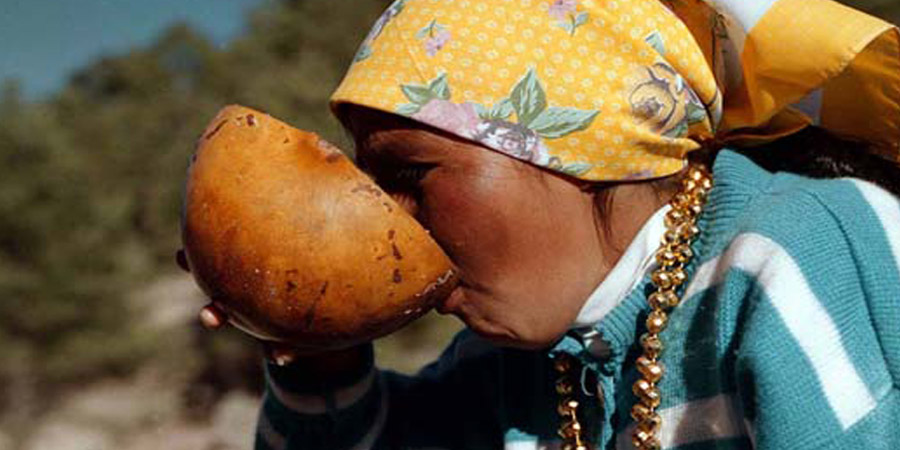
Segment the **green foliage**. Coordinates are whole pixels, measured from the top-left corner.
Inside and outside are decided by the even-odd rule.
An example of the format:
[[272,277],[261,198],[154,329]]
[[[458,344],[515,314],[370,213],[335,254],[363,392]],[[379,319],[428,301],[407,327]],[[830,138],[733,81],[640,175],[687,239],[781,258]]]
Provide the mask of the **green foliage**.
[[[64,384],[100,375],[125,372],[159,347],[149,337],[134,331],[136,318],[125,299],[128,292],[173,269],[173,254],[179,246],[180,199],[186,167],[197,134],[220,107],[233,102],[255,107],[302,128],[316,130],[329,139],[343,143],[343,137],[327,109],[327,100],[371,23],[386,5],[384,1],[333,0],[267,3],[248,18],[248,32],[225,48],[219,48],[184,24],[173,26],[149,47],[101,59],[78,71],[56,96],[39,104],[22,101],[17,83],[8,81],[0,89],[0,320],[0,385],[7,385],[12,376],[27,376],[37,388]],[[28,370],[10,369],[28,359]]]

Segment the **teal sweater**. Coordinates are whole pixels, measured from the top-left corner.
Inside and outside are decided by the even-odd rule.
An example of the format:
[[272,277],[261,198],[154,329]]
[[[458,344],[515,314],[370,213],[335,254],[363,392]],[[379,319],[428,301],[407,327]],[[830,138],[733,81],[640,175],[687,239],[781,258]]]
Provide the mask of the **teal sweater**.
[[[852,179],[813,180],[789,174],[769,174],[738,153],[723,151],[713,166],[716,184],[702,219],[683,303],[672,312],[668,328],[663,333],[666,374],[661,384],[664,449],[900,449],[900,202],[871,184]],[[635,400],[630,388],[637,376],[634,362],[640,350],[636,341],[649,308],[645,299],[652,287],[647,279],[594,327],[570,331],[552,350],[540,352],[498,348],[466,331],[457,336],[438,361],[413,378],[369,368],[324,386],[307,383],[302,367],[268,367],[267,388],[258,426],[256,449],[531,449],[556,448],[558,422],[550,356],[560,351],[582,360],[580,417],[597,449],[629,449],[633,422],[627,413]]]

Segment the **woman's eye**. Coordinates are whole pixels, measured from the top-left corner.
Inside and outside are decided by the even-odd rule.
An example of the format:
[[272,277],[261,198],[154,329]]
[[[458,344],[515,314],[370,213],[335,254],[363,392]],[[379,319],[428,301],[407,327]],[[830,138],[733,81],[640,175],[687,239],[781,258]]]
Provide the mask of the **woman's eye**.
[[401,169],[395,173],[395,178],[402,181],[416,182],[421,181],[430,169],[432,167],[422,166],[412,166]]
[[433,167],[429,165],[412,165],[410,166],[403,166],[386,172],[382,180],[386,187],[397,189],[410,189],[418,187],[420,182],[424,179],[427,174]]

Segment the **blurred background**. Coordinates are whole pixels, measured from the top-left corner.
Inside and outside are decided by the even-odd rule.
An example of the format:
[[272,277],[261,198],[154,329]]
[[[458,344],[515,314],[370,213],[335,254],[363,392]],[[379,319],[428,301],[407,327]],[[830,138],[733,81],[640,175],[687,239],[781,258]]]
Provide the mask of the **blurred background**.
[[[180,196],[187,163],[196,136],[221,105],[238,103],[263,110],[298,127],[314,130],[347,149],[351,147],[327,109],[327,99],[371,24],[388,2],[381,0],[0,0],[0,357],[0,450],[250,449],[261,382],[259,351],[251,340],[232,330],[213,334],[202,332],[194,317],[204,300],[190,277],[176,269],[173,256],[179,245]],[[435,357],[460,326],[455,320],[431,315],[376,344],[380,365],[409,373]],[[900,0],[855,0],[847,3],[897,23],[900,19]]]

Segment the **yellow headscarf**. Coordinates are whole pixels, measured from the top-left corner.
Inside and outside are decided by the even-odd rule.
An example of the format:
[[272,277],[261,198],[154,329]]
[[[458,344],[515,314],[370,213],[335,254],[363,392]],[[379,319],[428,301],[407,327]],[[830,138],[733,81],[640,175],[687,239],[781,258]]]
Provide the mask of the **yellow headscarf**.
[[890,24],[828,0],[418,0],[396,0],[379,19],[363,43],[346,76],[332,98],[332,107],[347,102],[407,116],[531,163],[587,180],[604,181],[653,178],[677,173],[685,166],[687,153],[711,141],[738,146],[766,142],[815,124],[842,135],[871,143],[879,154],[892,161],[900,161],[900,32]]

